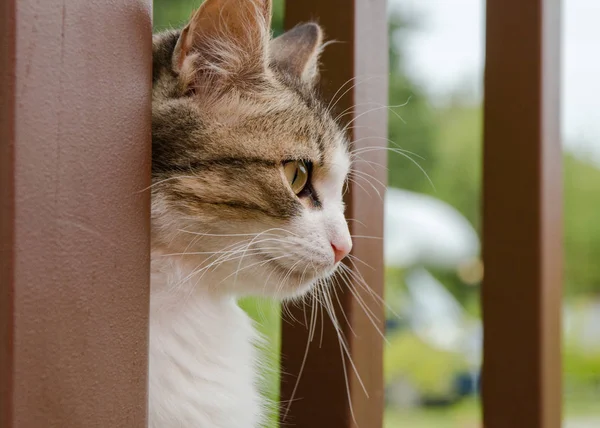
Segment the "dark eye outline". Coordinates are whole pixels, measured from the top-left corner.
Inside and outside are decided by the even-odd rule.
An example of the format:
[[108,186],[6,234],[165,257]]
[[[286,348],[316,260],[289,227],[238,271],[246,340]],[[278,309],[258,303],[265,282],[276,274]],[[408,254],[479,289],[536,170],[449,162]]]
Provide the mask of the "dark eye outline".
[[306,181],[303,186],[299,191],[294,193],[300,198],[301,197],[309,196],[312,192],[312,188],[311,179],[312,179],[313,163],[310,161],[304,160],[289,160],[282,163],[284,170],[287,165],[291,163],[297,163],[298,166],[295,171],[295,175],[289,184],[293,191],[293,184],[298,177],[298,170],[303,167],[305,168],[307,177]]

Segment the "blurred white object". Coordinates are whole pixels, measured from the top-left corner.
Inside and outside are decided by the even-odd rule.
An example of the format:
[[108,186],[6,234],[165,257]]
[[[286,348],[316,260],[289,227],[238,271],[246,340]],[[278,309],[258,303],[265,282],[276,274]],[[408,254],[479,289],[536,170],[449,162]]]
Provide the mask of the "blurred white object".
[[480,243],[476,232],[466,218],[455,209],[444,202],[430,196],[393,188],[387,188],[385,204],[385,265],[403,268],[418,265],[455,269],[462,264],[477,257],[480,251]]
[[480,363],[481,337],[481,326],[479,321],[471,318],[446,287],[425,269],[429,267],[443,268],[456,271],[466,277],[471,276],[468,266],[482,269],[476,262],[480,252],[480,243],[478,235],[467,219],[454,208],[442,201],[430,196],[388,187],[385,203],[385,264],[407,270],[405,281],[409,295],[408,318],[413,332],[432,347],[446,351],[463,353],[472,365],[476,366]]
[[581,352],[593,354],[600,352],[600,299],[595,298],[585,302],[578,302],[566,303],[563,307],[563,329],[565,334],[565,338],[571,346],[574,346]]
[[412,303],[409,318],[412,329],[422,340],[437,348],[453,352],[462,351],[464,336],[464,321],[465,316],[463,308],[450,292],[440,282],[424,269],[418,267],[407,274],[405,280]]

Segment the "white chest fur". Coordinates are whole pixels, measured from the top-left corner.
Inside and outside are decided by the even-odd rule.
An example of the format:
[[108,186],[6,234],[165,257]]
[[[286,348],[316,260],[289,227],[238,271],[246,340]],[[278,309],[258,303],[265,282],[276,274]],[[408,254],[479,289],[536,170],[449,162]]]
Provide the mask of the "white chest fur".
[[149,385],[149,428],[255,428],[261,426],[265,407],[258,391],[257,356],[255,345],[258,338],[250,319],[237,305],[233,298],[200,291],[202,287],[193,287],[194,292],[190,293],[190,287],[178,287],[174,290],[170,281],[179,281],[186,276],[165,271],[164,266],[158,272],[153,264],[150,321]]

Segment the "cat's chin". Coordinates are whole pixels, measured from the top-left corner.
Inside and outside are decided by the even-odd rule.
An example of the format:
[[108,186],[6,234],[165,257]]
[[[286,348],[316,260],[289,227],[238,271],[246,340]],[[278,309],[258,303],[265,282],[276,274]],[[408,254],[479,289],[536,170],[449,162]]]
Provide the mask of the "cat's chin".
[[330,268],[326,268],[319,271],[313,271],[309,277],[305,271],[295,271],[289,274],[289,270],[285,269],[287,276],[287,280],[282,283],[272,283],[266,282],[260,297],[273,298],[277,300],[287,300],[301,297],[311,292],[319,284],[327,284],[329,278],[333,276],[336,270],[337,266]]
[[232,294],[239,297],[259,297],[284,301],[285,300],[297,298],[309,293],[316,287],[318,283],[326,283],[329,277],[333,275],[337,266],[329,268],[315,269],[311,266],[310,268],[293,270],[283,266],[272,266],[261,272],[254,272],[250,274],[242,275],[232,282],[227,287]]
[[271,298],[279,301],[292,300],[296,299],[308,294],[314,290],[318,282],[318,278],[310,281],[299,284],[288,284],[271,293],[264,293],[261,297]]
[[226,296],[243,297],[256,296],[278,300],[284,300],[298,298],[310,292],[319,283],[325,283],[335,272],[338,266],[330,263],[314,261],[300,265],[296,264],[287,265],[273,260],[273,258],[266,258],[270,263],[264,264],[265,258],[250,255],[241,262],[237,260],[216,265],[214,269],[206,268],[211,265],[205,258],[196,256],[190,251],[188,255],[182,256],[183,251],[177,254],[174,250],[165,251],[155,248],[153,252],[153,268],[159,271],[167,269],[176,271],[181,278],[176,282],[180,284],[188,283],[179,287],[189,295],[192,289],[209,291]]

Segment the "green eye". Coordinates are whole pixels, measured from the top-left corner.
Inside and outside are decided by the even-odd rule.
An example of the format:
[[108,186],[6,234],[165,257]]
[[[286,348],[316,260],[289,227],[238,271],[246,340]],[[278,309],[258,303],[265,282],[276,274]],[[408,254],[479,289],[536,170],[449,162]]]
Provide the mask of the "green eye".
[[309,170],[306,162],[300,160],[298,161],[294,161],[286,162],[283,167],[285,176],[293,192],[297,195],[304,189],[307,184],[309,176]]

